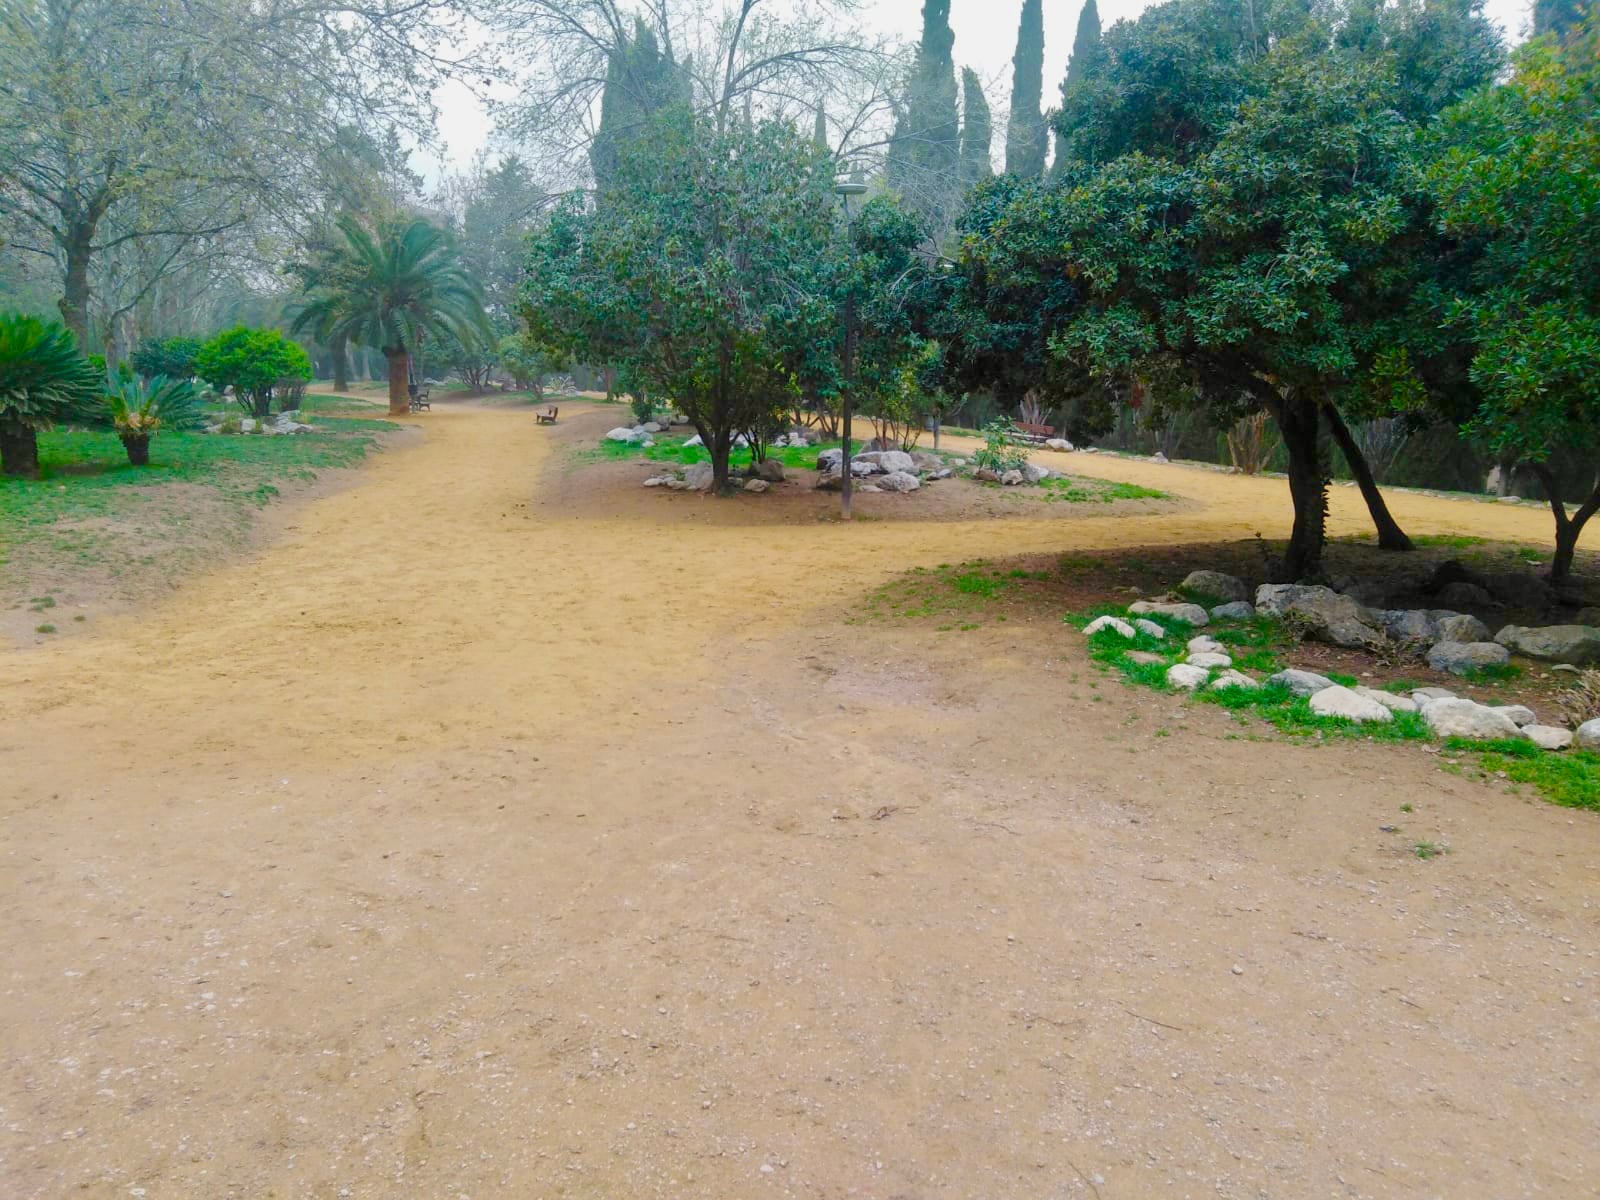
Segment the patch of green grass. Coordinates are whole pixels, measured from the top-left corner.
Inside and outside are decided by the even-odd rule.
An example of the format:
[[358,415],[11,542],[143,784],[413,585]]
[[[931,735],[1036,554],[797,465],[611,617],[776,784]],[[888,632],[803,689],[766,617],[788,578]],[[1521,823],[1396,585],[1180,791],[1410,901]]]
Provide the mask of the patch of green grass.
[[45,623],[35,627],[35,632],[42,634],[52,634],[58,631],[54,624]]
[[1413,805],[1409,803],[1403,803],[1400,807],[1400,811],[1404,813],[1412,813],[1414,809]]
[[1448,853],[1448,846],[1427,841],[1420,841],[1412,845],[1411,850],[1415,857],[1422,860],[1428,860]]
[[1388,681],[1380,685],[1380,689],[1393,694],[1409,696],[1410,693],[1425,685],[1411,679],[1402,678]]
[[1459,676],[1466,682],[1482,686],[1492,686],[1517,680],[1524,674],[1524,667],[1513,663],[1502,663],[1470,668]]
[[1455,549],[1465,549],[1483,544],[1487,539],[1481,536],[1454,534],[1425,534],[1413,536],[1412,541],[1418,547],[1441,547]]
[[1491,743],[1469,743],[1467,747],[1481,752],[1479,763],[1482,770],[1491,775],[1502,772],[1512,781],[1532,785],[1551,802],[1563,806],[1600,812],[1600,754],[1583,750],[1552,752],[1542,750],[1525,741],[1506,741]]
[[1083,503],[1109,503],[1125,500],[1170,500],[1169,494],[1150,488],[1135,484],[1073,476],[1053,476],[1040,482],[1034,495],[1048,502]]
[[[636,444],[602,440],[597,446],[581,449],[575,453],[580,460],[594,461],[617,460],[645,460],[684,466],[710,461],[709,451],[702,445],[685,445],[690,435],[679,436],[664,434],[657,437],[653,446],[645,447]],[[837,447],[842,443],[835,441],[808,447],[787,446],[768,450],[768,456],[782,462],[787,469],[814,469],[818,455],[823,450]],[[730,469],[737,470],[747,467],[753,458],[749,448],[736,448],[729,454]]]

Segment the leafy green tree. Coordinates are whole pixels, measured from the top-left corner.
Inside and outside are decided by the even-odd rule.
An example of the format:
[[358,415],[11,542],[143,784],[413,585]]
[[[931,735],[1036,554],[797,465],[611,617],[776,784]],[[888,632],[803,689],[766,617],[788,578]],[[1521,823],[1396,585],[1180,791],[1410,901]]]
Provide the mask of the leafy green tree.
[[953,57],[954,35],[949,23],[950,0],[923,0],[921,38],[888,150],[886,173],[889,186],[937,229],[944,228],[954,209],[953,193],[960,148],[960,130],[957,109],[957,88]]
[[500,368],[510,375],[516,388],[521,391],[531,391],[537,399],[542,399],[544,377],[561,366],[560,361],[541,349],[525,334],[511,334],[502,338],[497,347],[497,355]]
[[[1518,52],[1515,74],[1507,84],[1478,93],[1445,113],[1427,178],[1444,231],[1467,240],[1476,252],[1467,283],[1450,308],[1451,323],[1471,340],[1470,376],[1478,401],[1464,428],[1504,460],[1527,462],[1545,489],[1555,519],[1556,549],[1550,573],[1557,582],[1569,577],[1577,539],[1600,505],[1600,222],[1600,23],[1563,44],[1542,38]],[[1593,484],[1569,514],[1551,459],[1564,451],[1591,464]]]
[[990,110],[979,79],[971,68],[964,68],[962,73],[963,119],[961,134],[959,177],[964,192],[979,182],[992,176],[993,170],[991,157],[992,127]]
[[104,376],[79,355],[75,337],[59,323],[47,323],[33,317],[10,313],[0,314],[0,474],[34,477],[38,474],[37,433],[60,423],[91,418],[104,388]]
[[1010,108],[1006,139],[1005,173],[1026,177],[1043,175],[1047,154],[1048,129],[1042,111],[1044,38],[1041,0],[1023,0],[1014,55]]
[[116,385],[107,396],[110,421],[123,444],[131,465],[144,466],[148,464],[150,440],[163,429],[195,429],[203,425],[203,417],[193,385],[188,378],[169,379],[159,374],[147,380],[125,380]]
[[1559,39],[1564,38],[1574,30],[1583,27],[1585,11],[1591,6],[1581,0],[1533,0],[1533,31],[1535,36],[1553,35]]
[[195,373],[218,390],[231,387],[241,407],[256,419],[265,419],[270,413],[275,388],[282,382],[310,380],[312,373],[311,362],[305,350],[276,329],[252,329],[242,325],[220,332],[201,346],[194,360]]
[[194,364],[201,342],[196,338],[176,336],[172,337],[149,339],[141,343],[130,356],[132,367],[141,376],[148,380],[160,376],[175,380],[189,379],[195,375]]
[[395,223],[375,233],[348,216],[339,221],[346,267],[327,279],[295,318],[293,330],[310,329],[321,339],[342,336],[355,343],[381,349],[388,364],[390,414],[403,416],[409,409],[410,358],[426,337],[445,345],[452,337],[463,343],[488,336],[480,291],[462,265],[451,239],[436,225],[421,219]]

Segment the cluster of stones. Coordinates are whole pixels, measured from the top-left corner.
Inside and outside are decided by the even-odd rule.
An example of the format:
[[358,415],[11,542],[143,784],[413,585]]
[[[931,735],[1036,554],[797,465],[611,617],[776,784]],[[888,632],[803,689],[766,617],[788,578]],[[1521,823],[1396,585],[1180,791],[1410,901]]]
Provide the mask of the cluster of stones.
[[[239,423],[239,433],[244,434],[289,435],[311,432],[314,427],[301,421],[299,411],[278,412],[272,419],[260,420],[253,418],[243,418]],[[220,422],[206,425],[206,432],[216,434],[223,432],[223,426]]]
[[[1432,641],[1427,661],[1438,670],[1462,674],[1472,667],[1509,660],[1508,646],[1527,656],[1572,666],[1600,660],[1600,630],[1584,626],[1506,627],[1490,642],[1487,628],[1473,616],[1439,610],[1384,611],[1375,614],[1329,588],[1300,585],[1262,585],[1251,604],[1247,585],[1231,575],[1198,570],[1183,581],[1186,592],[1230,599],[1209,609],[1193,602],[1140,600],[1127,609],[1131,620],[1102,615],[1084,627],[1089,636],[1108,629],[1132,641],[1140,632],[1164,642],[1168,630],[1147,617],[1157,615],[1198,629],[1215,620],[1245,620],[1259,613],[1297,617],[1312,634],[1341,646],[1373,646],[1382,641],[1380,629],[1401,640]],[[1282,670],[1260,682],[1235,669],[1224,643],[1200,634],[1186,641],[1184,661],[1171,665],[1164,676],[1169,686],[1188,691],[1279,685],[1308,700],[1313,712],[1361,723],[1390,723],[1396,712],[1419,713],[1435,737],[1475,739],[1525,739],[1544,749],[1600,748],[1600,720],[1589,721],[1572,730],[1539,722],[1535,713],[1525,705],[1487,705],[1436,687],[1415,688],[1408,697],[1365,686],[1345,687],[1318,673],[1295,669]],[[1128,657],[1151,663],[1167,661],[1162,656],[1133,651]]]
[[[616,427],[604,434],[604,440],[647,447],[655,444],[654,440],[655,436],[664,433],[671,426],[689,424],[689,417],[680,413],[675,413],[661,420],[651,420],[628,427]],[[697,438],[695,444],[700,444]]]
[[977,481],[998,483],[1005,486],[1036,485],[1061,473],[1031,462],[1023,462],[1020,467],[1000,472],[981,467],[974,470],[971,476]]
[[[908,452],[896,449],[866,450],[851,456],[851,476],[861,481],[854,489],[861,492],[908,492],[918,490],[924,483],[949,478],[960,460],[947,463],[940,455],[918,450]],[[837,448],[820,451],[816,464],[819,475],[816,487],[821,490],[839,490],[842,486],[843,451]]]

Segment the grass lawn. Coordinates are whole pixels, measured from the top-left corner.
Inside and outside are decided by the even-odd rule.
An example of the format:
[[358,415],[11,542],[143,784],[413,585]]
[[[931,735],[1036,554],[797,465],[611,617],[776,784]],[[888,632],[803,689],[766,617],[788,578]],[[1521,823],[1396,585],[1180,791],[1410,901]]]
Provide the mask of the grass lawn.
[[[604,440],[597,446],[577,451],[581,459],[591,461],[620,460],[646,460],[682,466],[711,461],[709,453],[703,446],[689,446],[685,444],[690,434],[681,437],[662,435],[648,448],[629,443]],[[840,446],[841,442],[831,441],[808,447],[788,446],[768,449],[768,456],[782,462],[786,468],[814,469],[819,451]],[[750,449],[734,449],[730,455],[730,465],[734,470],[748,466],[751,460]]]

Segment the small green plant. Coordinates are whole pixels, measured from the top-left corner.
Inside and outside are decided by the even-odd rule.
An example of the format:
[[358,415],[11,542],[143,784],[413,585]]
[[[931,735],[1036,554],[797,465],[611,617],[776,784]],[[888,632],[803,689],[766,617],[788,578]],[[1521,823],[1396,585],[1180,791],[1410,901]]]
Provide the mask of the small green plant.
[[1462,673],[1461,677],[1468,683],[1487,686],[1515,681],[1523,675],[1525,668],[1513,663],[1495,663],[1470,668]]
[[1404,813],[1412,813],[1414,810],[1414,806],[1408,802],[1409,803],[1403,803],[1400,807],[1400,811]]
[[52,634],[58,630],[54,624],[46,623],[36,626],[36,632],[42,634]]
[[998,417],[985,426],[983,432],[985,443],[983,448],[974,453],[971,461],[975,467],[1001,474],[1009,470],[1019,470],[1026,463],[1026,454],[1022,447],[1019,433],[1015,425],[1008,417]]
[[143,467],[149,463],[149,442],[162,429],[196,429],[204,423],[193,388],[188,381],[158,375],[147,381],[135,379],[118,382],[108,397],[111,422],[126,451],[130,464]]
[[1412,846],[1411,850],[1415,857],[1422,860],[1429,860],[1440,856],[1448,852],[1448,847],[1428,841],[1419,841]]
[[630,399],[630,409],[637,423],[642,424],[652,419],[653,413],[653,405],[647,395],[633,395]]

